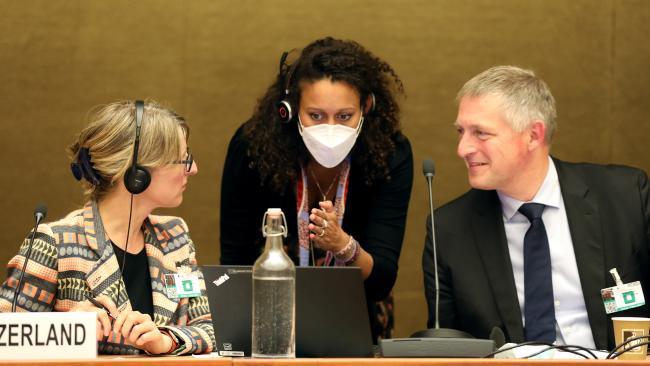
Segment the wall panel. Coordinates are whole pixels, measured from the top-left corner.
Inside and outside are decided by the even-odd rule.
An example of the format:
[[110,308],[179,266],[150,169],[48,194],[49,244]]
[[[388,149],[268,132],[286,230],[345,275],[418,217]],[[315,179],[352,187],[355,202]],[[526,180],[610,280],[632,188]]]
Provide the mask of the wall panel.
[[310,41],[326,35],[357,40],[393,66],[403,80],[407,95],[402,99],[403,129],[412,141],[415,157],[415,182],[395,293],[397,337],[425,327],[426,312],[422,289],[421,259],[427,203],[425,184],[420,168],[423,158],[435,159],[437,170],[434,186],[436,206],[446,202],[468,189],[463,163],[455,155],[456,133],[452,125],[456,114],[454,99],[458,89],[468,78],[495,64],[515,64],[534,69],[548,82],[558,102],[559,128],[552,152],[565,160],[629,163],[650,171],[650,160],[644,155],[649,128],[650,47],[646,39],[650,30],[650,2],[639,0],[483,0],[299,1],[295,0],[189,1],[35,1],[19,2],[0,0],[0,162],[4,168],[0,181],[4,242],[0,249],[0,263],[8,262],[32,223],[31,213],[37,201],[47,202],[52,221],[82,204],[79,186],[70,176],[65,150],[93,106],[120,99],[151,98],[167,103],[188,119],[192,129],[190,143],[199,165],[199,174],[192,178],[181,208],[163,211],[183,216],[188,221],[201,263],[218,262],[219,214],[219,185],[227,144],[233,132],[251,113],[257,100],[275,76],[280,52],[301,47]]

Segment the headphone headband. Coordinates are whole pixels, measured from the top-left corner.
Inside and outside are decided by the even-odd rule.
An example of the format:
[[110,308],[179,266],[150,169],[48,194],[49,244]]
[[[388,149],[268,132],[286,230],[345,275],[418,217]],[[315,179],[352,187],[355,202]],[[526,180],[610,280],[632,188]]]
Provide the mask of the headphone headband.
[[[282,75],[286,64],[286,60],[288,56],[289,53],[286,51],[284,51],[281,56],[280,62],[279,65],[279,74]],[[285,86],[284,90],[285,95],[288,95],[289,93],[288,87],[289,85],[286,78],[285,79],[284,87]]]
[[137,160],[139,149],[140,137],[144,111],[144,101],[140,100],[135,100],[135,138],[133,151],[132,164],[126,172],[124,178],[125,187],[131,194],[139,194],[146,190],[150,183],[151,179],[150,173],[146,168],[139,166]]
[[139,148],[139,143],[142,123],[142,119],[144,111],[144,102],[141,100],[135,100],[136,115],[135,132],[136,133],[135,137],[132,162],[131,170],[135,170],[137,166],[137,160]]
[[[291,80],[299,62],[300,58],[289,65],[286,64],[286,60],[290,52],[284,51],[281,56],[279,67],[279,74],[281,78],[286,66],[288,66],[284,80],[284,87],[281,98],[276,104],[276,108],[279,118],[283,123],[287,123],[293,120],[294,115],[292,107],[289,99]],[[374,93],[371,91],[369,95],[370,99],[370,104],[366,105],[367,101],[363,100],[361,101],[363,112],[364,114],[372,113],[375,109],[376,102]]]
[[[289,69],[285,78],[285,89],[284,87],[285,98],[289,95],[290,91],[290,85],[292,76],[297,66],[297,60],[290,65],[289,64]],[[281,63],[281,74],[282,72],[282,66],[284,65],[289,53],[285,51],[282,55],[281,58],[280,65]]]

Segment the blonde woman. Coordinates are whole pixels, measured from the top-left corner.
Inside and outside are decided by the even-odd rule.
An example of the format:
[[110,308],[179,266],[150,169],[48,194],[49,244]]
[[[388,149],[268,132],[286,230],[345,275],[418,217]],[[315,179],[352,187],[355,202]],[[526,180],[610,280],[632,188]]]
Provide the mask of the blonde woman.
[[[8,263],[8,277],[0,292],[0,311],[9,311],[20,274],[24,271],[24,284],[17,296],[17,311],[92,311],[97,313],[99,353],[134,354],[142,351],[152,354],[179,354],[211,352],[214,347],[214,334],[202,275],[196,263],[194,246],[188,234],[187,224],[179,217],[151,215],[155,208],[180,206],[189,177],[197,173],[198,168],[187,145],[189,127],[183,118],[154,102],[126,101],[109,104],[98,109],[69,150],[72,160],[72,170],[75,177],[82,182],[87,203],[84,208],[73,212],[57,222],[40,225],[27,266],[23,268],[27,244],[26,239],[17,255]],[[194,285],[191,290],[186,292],[172,285],[180,278]]]

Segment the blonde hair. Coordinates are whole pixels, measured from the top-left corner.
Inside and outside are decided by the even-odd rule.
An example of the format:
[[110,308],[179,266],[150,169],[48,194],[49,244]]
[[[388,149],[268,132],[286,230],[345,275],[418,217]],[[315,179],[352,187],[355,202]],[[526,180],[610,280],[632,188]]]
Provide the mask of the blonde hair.
[[549,145],[557,126],[556,120],[557,116],[555,100],[545,82],[536,76],[533,71],[513,66],[495,66],[477,75],[464,84],[456,98],[458,103],[464,96],[473,97],[494,96],[500,100],[506,122],[516,131],[521,132],[535,120],[542,120],[546,127],[545,140]]
[[[123,176],[132,163],[135,138],[135,101],[121,101],[97,107],[91,114],[88,125],[79,133],[76,142],[69,146],[68,151],[73,162],[77,161],[80,148],[88,148],[93,170],[100,180],[100,185],[95,185],[86,180],[81,180],[86,200],[98,200],[111,190]],[[185,139],[189,138],[189,128],[183,117],[153,101],[146,101],[143,115],[137,161],[138,165],[149,169],[164,166],[173,161],[183,159],[181,149],[182,141],[179,135],[179,127]]]

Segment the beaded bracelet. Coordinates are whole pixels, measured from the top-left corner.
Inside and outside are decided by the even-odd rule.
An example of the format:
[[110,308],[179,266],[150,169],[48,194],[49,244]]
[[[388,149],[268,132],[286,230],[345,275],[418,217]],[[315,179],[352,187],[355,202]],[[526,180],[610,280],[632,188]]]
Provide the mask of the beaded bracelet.
[[350,234],[350,239],[346,245],[343,249],[335,253],[334,256],[340,261],[347,265],[354,262],[358,257],[360,253],[360,245]]

